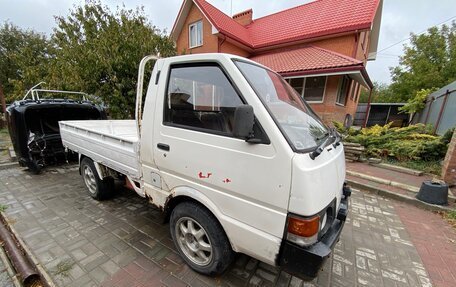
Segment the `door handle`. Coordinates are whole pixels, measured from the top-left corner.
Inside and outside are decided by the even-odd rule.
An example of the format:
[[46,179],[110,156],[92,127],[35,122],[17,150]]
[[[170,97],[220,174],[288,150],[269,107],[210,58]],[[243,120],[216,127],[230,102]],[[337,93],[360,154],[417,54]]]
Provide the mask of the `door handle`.
[[167,144],[162,143],[158,143],[157,146],[157,148],[162,149],[160,150],[170,151],[170,146]]

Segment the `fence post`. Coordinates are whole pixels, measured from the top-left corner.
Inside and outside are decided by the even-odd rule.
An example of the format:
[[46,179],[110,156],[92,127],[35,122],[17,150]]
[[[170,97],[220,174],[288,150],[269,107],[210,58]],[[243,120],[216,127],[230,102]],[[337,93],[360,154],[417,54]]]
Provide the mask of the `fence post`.
[[[424,124],[427,125],[428,120],[430,112],[431,112],[432,106],[435,99],[434,97],[431,97],[429,104],[428,111],[427,111],[425,120]],[[419,119],[418,120],[419,122]]]
[[448,89],[445,94],[443,102],[441,108],[439,112],[438,118],[435,125],[433,133],[435,134],[440,124],[441,118],[443,114],[446,104],[448,96],[450,91]]

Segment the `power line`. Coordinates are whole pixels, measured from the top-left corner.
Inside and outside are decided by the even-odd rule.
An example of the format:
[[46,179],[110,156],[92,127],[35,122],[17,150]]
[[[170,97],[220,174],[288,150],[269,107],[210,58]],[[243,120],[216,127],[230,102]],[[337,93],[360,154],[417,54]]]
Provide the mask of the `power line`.
[[378,52],[378,55],[387,56],[396,57],[400,57],[401,55],[392,54],[380,52],[379,54]]
[[[401,43],[411,39],[413,37],[411,36],[407,38],[397,42],[378,51],[375,53],[377,54],[381,52],[391,48]],[[426,29],[416,34],[417,35],[423,34],[424,33],[430,28],[441,25],[454,19],[456,19],[456,15],[444,21],[429,27]]]

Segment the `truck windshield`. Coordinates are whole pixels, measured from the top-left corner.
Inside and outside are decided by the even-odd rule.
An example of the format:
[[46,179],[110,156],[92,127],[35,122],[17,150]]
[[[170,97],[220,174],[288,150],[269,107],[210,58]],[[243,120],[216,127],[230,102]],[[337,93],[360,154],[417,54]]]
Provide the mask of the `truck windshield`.
[[295,150],[302,152],[311,151],[321,144],[329,135],[329,130],[322,122],[300,95],[280,76],[270,70],[261,67],[257,65],[241,61],[235,61],[236,65],[260,98],[277,124],[284,135]]

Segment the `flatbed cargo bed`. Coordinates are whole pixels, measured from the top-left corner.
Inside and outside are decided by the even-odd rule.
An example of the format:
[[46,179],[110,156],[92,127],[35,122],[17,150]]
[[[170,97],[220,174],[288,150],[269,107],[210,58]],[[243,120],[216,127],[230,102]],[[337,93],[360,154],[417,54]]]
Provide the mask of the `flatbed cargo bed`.
[[121,173],[136,179],[140,179],[140,173],[138,151],[139,147],[136,120],[90,120],[88,121],[63,121],[59,122],[63,145],[67,148],[71,150],[87,156],[93,160]]

